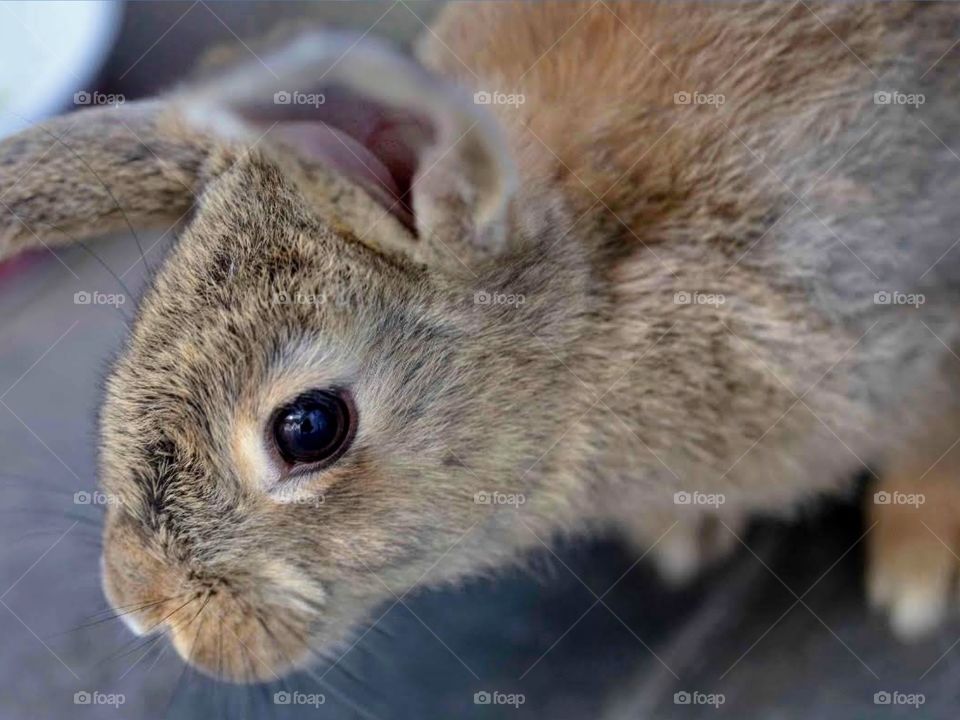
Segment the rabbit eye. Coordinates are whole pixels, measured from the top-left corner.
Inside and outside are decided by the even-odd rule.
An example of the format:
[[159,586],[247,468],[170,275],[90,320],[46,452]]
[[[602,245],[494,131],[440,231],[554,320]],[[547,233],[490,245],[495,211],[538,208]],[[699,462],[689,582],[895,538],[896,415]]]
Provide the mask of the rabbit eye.
[[345,393],[337,390],[315,390],[303,394],[290,403],[282,407],[275,413],[271,427],[274,445],[281,456],[290,465],[329,463],[341,456],[349,446],[353,436],[354,425],[352,408]]

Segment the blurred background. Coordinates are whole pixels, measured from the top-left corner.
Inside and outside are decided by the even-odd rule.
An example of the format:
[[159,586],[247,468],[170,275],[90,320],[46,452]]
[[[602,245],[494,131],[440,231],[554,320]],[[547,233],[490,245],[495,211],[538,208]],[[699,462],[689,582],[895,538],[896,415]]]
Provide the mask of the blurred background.
[[[531,569],[444,590],[427,590],[374,614],[377,631],[358,628],[356,644],[337,653],[338,660],[274,685],[246,688],[217,684],[185,668],[164,640],[136,639],[109,614],[99,586],[100,507],[95,497],[95,424],[101,379],[124,334],[146,271],[137,246],[126,236],[91,242],[98,258],[79,246],[0,264],[0,637],[0,718],[11,718],[366,718],[794,718],[956,718],[960,689],[960,630],[955,623],[930,640],[904,647],[891,638],[882,619],[871,615],[864,601],[862,529],[857,496],[807,508],[791,522],[757,519],[736,556],[685,588],[665,588],[635,552],[613,538],[561,542],[531,560]],[[437,11],[439,2],[0,2],[0,135],[12,133],[45,116],[69,112],[106,96],[129,101],[155,94],[180,82],[209,49],[227,45],[241,55],[277,25],[333,25],[409,43]],[[159,261],[174,238],[144,233],[140,239],[151,265]],[[82,292],[121,293],[126,301],[118,306],[75,303]],[[923,693],[923,706],[876,704],[875,694]],[[317,698],[313,705],[284,704],[276,693],[297,691]],[[485,704],[486,692],[514,695],[513,704]],[[684,702],[695,692],[718,697],[714,704]]]

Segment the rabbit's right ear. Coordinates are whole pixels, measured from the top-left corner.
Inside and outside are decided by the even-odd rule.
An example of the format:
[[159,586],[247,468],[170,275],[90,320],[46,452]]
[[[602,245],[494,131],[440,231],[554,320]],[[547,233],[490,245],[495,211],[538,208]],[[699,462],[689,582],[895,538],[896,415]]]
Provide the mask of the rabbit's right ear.
[[184,122],[180,114],[165,102],[151,101],[87,109],[56,118],[0,140],[0,259],[32,247],[59,245],[129,227],[168,227],[188,214],[205,179],[227,158],[219,157],[226,148]]

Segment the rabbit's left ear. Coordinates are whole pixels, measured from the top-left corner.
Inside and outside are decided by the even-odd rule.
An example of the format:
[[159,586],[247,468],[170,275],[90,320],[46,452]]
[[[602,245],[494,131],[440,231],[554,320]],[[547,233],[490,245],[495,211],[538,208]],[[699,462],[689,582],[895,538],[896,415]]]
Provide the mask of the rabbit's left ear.
[[284,48],[188,92],[184,110],[198,122],[215,125],[215,131],[255,139],[266,133],[265,146],[293,153],[301,160],[325,164],[363,187],[377,201],[410,230],[404,250],[420,262],[464,268],[498,255],[507,245],[511,199],[516,185],[516,172],[503,133],[494,116],[471,95],[424,69],[412,60],[378,42],[329,33],[306,34]]

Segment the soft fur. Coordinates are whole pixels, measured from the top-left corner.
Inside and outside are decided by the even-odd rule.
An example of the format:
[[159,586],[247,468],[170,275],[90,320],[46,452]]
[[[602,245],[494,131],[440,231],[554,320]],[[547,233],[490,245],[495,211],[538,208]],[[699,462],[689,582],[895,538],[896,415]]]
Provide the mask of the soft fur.
[[[960,206],[959,50],[946,52],[960,33],[960,11],[952,5],[565,3],[458,3],[447,8],[418,51],[430,74],[363,42],[332,63],[342,43],[319,35],[268,58],[299,77],[341,82],[367,98],[428,113],[438,129],[413,186],[414,233],[356,185],[274,139],[245,102],[285,86],[254,64],[153,102],[67,116],[0,142],[0,254],[124,226],[183,220],[186,226],[142,302],[128,344],[109,378],[102,419],[103,486],[120,501],[110,509],[106,530],[105,587],[116,606],[137,606],[137,628],[166,627],[181,655],[208,672],[236,680],[274,677],[339,641],[382,600],[393,600],[417,584],[449,580],[511,562],[554,532],[617,526],[677,577],[691,573],[709,553],[737,545],[740,524],[750,512],[784,513],[817,493],[840,491],[864,464],[888,489],[927,493],[919,509],[871,504],[871,591],[905,634],[928,628],[942,615],[953,578],[960,527],[957,477],[958,290]],[[275,408],[306,389],[349,386],[360,414],[357,441],[336,465],[287,487],[273,479],[263,427]],[[478,90],[524,94],[523,105],[472,106],[468,95]],[[874,104],[875,91],[925,94],[921,107]],[[882,291],[924,294],[922,307],[876,304],[874,294]],[[722,493],[720,507],[676,505],[674,493]],[[721,106],[676,104],[675,92],[723,93]],[[521,506],[475,503],[478,491],[523,495]],[[722,294],[723,304],[682,304],[675,293]],[[520,304],[477,304],[483,292],[524,297]],[[321,299],[308,303],[277,302],[278,293]]]

